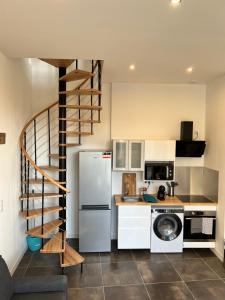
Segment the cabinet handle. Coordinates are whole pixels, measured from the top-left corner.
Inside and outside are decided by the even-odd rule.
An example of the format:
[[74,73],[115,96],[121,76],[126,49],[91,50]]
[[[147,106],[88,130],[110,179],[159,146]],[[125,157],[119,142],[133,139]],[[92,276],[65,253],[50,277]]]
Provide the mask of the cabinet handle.
[[[189,217],[187,218],[187,217],[185,217],[185,220],[192,220],[192,219],[197,219],[197,218],[189,218]],[[208,217],[209,218],[214,220],[216,220],[216,218]],[[205,218],[205,217],[201,217],[201,218]],[[206,217],[207,218],[207,217]]]

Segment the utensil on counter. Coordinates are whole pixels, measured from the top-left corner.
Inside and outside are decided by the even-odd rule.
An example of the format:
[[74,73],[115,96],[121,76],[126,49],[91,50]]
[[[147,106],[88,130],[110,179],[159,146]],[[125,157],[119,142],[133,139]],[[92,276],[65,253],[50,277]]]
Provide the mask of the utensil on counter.
[[175,187],[178,186],[178,183],[174,181],[170,181],[172,182],[166,182],[168,189],[168,194],[167,192],[168,196],[173,197],[174,197],[175,193]]

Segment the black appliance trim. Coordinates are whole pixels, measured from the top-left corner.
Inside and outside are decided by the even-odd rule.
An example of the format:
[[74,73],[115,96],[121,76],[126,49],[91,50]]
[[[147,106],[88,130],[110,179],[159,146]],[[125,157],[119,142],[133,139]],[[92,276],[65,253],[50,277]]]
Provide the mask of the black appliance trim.
[[109,205],[82,205],[82,210],[109,210]]
[[[184,216],[184,239],[186,242],[191,241],[199,241],[206,242],[210,240],[213,241],[211,240],[215,241],[216,231],[216,211],[185,211]],[[199,218],[212,218],[213,220],[213,228],[211,236],[200,232],[198,233],[192,233],[191,230],[191,221],[192,219],[196,219]]]
[[180,208],[178,209],[170,208],[172,209],[162,208],[164,209],[159,208],[155,209],[153,208],[151,211],[155,213],[155,212],[165,214],[169,214],[180,213],[184,213],[184,209]]
[[206,145],[206,142],[204,141],[191,141],[177,140],[176,143],[176,157],[201,157],[204,153]]
[[[174,162],[172,161],[154,161],[156,162],[150,161],[145,161],[144,178],[145,181],[156,180],[173,180],[174,178]],[[152,175],[151,178],[148,178],[147,173],[148,175],[147,168],[149,167],[155,168],[158,167],[165,167],[166,169],[166,176],[164,176],[160,178]]]

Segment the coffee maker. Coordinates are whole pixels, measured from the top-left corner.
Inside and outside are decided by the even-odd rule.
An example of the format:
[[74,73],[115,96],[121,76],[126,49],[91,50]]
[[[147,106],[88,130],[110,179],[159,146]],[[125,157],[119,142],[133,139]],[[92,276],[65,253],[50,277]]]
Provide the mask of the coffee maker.
[[165,186],[161,185],[160,184],[157,195],[157,199],[162,201],[165,200],[166,196],[166,191]]

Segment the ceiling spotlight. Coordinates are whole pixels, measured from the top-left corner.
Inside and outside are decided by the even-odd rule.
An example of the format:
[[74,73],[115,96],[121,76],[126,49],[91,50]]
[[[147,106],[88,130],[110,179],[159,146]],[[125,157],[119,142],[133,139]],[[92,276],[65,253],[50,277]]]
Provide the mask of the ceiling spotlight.
[[176,6],[180,4],[181,4],[181,0],[170,0],[171,4],[171,5]]
[[133,64],[132,63],[129,67],[130,70],[135,70],[135,65]]
[[193,66],[191,66],[187,68],[186,71],[189,75],[190,74],[192,73],[194,69]]

